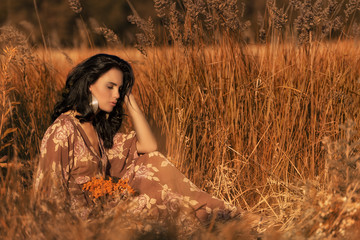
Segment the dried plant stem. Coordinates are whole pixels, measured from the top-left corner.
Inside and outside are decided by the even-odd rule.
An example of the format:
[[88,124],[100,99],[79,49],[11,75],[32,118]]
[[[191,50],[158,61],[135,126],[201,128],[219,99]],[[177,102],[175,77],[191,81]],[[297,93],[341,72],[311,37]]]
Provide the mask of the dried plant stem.
[[33,4],[35,9],[35,14],[36,12],[37,19],[39,26],[41,34],[44,47],[47,52],[47,46],[44,33],[43,30],[40,18],[37,6],[36,0],[33,0]]
[[86,24],[80,12],[80,18],[83,25],[84,29],[85,30],[88,41],[91,48],[92,49],[94,49],[94,45],[91,37],[90,36],[87,25]]

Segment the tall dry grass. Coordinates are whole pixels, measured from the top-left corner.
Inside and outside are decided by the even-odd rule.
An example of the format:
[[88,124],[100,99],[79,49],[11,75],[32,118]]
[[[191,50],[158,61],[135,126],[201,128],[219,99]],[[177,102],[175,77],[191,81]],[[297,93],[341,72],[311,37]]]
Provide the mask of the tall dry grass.
[[359,49],[355,42],[327,43],[314,43],[308,51],[293,45],[274,44],[268,45],[243,47],[232,42],[223,42],[220,46],[191,50],[185,54],[175,49],[149,51],[149,56],[143,66],[139,66],[140,73],[138,79],[149,96],[150,106],[147,113],[161,126],[166,139],[168,154],[173,162],[197,184],[215,195],[255,212],[266,212],[274,216],[280,223],[286,223],[293,204],[292,196],[302,195],[297,185],[305,184],[307,180],[316,180],[323,185],[326,181],[325,156],[322,141],[325,136],[332,137],[339,136],[339,124],[351,118],[358,124],[359,86]]
[[[313,215],[303,216],[303,211],[312,209],[325,196],[331,196],[336,187],[326,188],[329,183],[329,172],[326,167],[328,155],[322,140],[327,136],[335,140],[346,136],[346,131],[339,129],[339,125],[350,119],[354,120],[356,127],[359,123],[357,107],[359,103],[358,87],[359,82],[360,50],[356,42],[318,43],[312,45],[309,51],[294,45],[275,44],[244,47],[235,43],[223,41],[219,46],[190,50],[185,53],[178,48],[147,49],[147,59],[133,51],[109,49],[103,51],[123,56],[133,64],[136,74],[136,84],[134,91],[147,117],[156,130],[164,152],[177,167],[199,186],[216,196],[238,205],[251,212],[263,214],[270,217],[267,223],[286,232],[302,236],[310,232],[299,232],[293,227],[302,222],[303,229],[315,227],[302,219],[310,219]],[[51,76],[60,86],[64,78],[63,66],[72,67],[63,54],[54,52],[48,62],[52,67]],[[67,52],[74,60],[74,64],[97,51],[85,52]],[[352,207],[356,214],[346,217],[355,221],[349,227],[357,223],[356,216],[358,210],[357,205]],[[306,200],[310,191],[323,195],[314,195],[313,204]],[[16,203],[7,202],[7,207],[15,209],[19,207]],[[40,112],[45,116],[50,114],[50,106],[47,111],[42,107]],[[49,105],[54,104],[56,94],[47,100]],[[24,193],[28,194],[29,189],[18,186]],[[42,119],[33,118],[38,121],[33,123],[41,126]],[[339,212],[346,211],[346,205],[341,205]],[[33,145],[33,157],[37,152],[37,146]],[[49,90],[44,90],[44,97],[50,94]],[[30,104],[31,100],[26,102],[24,97],[23,104]],[[330,199],[340,199],[341,194]],[[342,191],[343,197],[350,193]],[[53,222],[65,220],[54,218]],[[119,221],[112,217],[110,222]],[[87,228],[88,234],[94,234]],[[8,208],[5,213],[12,213]],[[22,125],[14,126],[21,129]],[[51,229],[47,233],[51,235]]]

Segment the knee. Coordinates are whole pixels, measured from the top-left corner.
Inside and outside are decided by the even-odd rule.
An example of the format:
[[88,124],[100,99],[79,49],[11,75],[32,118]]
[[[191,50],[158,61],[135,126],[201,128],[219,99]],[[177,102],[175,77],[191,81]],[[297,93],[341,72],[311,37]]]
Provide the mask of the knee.
[[158,169],[168,167],[172,168],[175,167],[164,155],[157,151],[152,152],[148,153],[139,156],[139,157],[135,162],[136,165],[140,165],[142,164],[146,165],[150,164]]
[[138,160],[150,160],[150,158],[152,162],[156,161],[160,161],[161,162],[165,160],[168,161],[166,157],[164,155],[157,151],[155,151],[151,152],[142,154],[139,154]]

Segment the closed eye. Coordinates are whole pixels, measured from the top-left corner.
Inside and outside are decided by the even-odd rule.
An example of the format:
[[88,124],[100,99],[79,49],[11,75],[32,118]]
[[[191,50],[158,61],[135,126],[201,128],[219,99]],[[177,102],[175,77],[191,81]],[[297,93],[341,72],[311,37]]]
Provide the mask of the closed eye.
[[116,83],[112,82],[108,82],[107,87],[107,88],[111,90],[115,87],[113,86],[118,86]]

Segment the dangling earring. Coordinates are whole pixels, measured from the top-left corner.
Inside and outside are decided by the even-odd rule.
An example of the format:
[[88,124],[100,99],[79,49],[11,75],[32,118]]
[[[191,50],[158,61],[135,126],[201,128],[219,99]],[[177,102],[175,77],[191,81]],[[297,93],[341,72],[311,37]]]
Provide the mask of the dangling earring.
[[99,103],[95,96],[92,94],[91,95],[90,103],[89,104],[92,109],[94,113],[95,114],[96,114],[99,108]]

